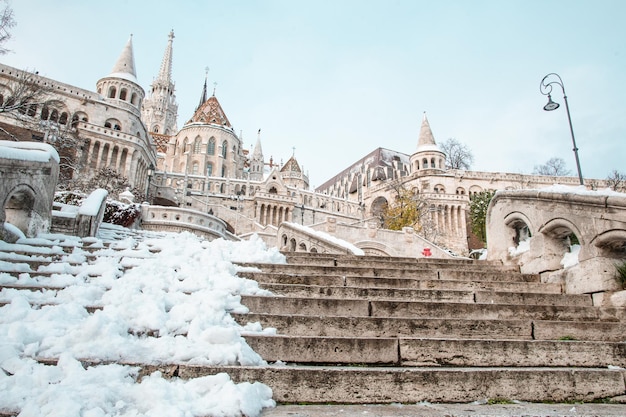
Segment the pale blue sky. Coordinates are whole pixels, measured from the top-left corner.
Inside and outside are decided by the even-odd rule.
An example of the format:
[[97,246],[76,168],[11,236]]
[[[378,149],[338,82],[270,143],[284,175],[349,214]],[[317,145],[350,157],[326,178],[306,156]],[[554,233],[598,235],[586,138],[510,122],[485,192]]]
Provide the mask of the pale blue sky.
[[[199,100],[206,66],[210,67],[209,83],[217,82],[217,96],[235,129],[242,132],[247,149],[255,143],[257,130],[261,127],[264,156],[286,161],[294,148],[297,160],[311,176],[311,186],[320,184],[379,146],[410,154],[415,151],[422,115],[425,110],[438,144],[453,136],[475,153],[474,170],[527,173],[552,157],[562,157],[574,176],[576,169],[564,105],[554,113],[541,110],[547,99],[539,93],[539,83],[546,73],[559,72],[565,84],[584,177],[605,178],[613,168],[626,173],[626,44],[626,1],[531,1],[309,0],[163,1],[10,0],[18,24],[8,45],[12,52],[0,58],[3,63],[25,69],[38,70],[40,74],[93,91],[97,80],[108,74],[132,32],[138,78],[146,92],[160,65],[170,29],[175,31],[173,75],[179,107],[179,128],[190,118]],[[561,91],[553,93],[553,100],[563,102]]]

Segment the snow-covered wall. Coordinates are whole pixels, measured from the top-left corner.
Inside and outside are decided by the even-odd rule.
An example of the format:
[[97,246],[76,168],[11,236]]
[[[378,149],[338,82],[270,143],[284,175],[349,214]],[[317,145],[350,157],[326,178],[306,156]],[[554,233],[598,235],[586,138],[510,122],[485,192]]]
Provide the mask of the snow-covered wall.
[[59,156],[55,149],[46,144],[31,142],[0,141],[0,227],[0,238],[10,241],[16,238],[14,234],[9,232],[10,228],[3,227],[5,222],[13,225],[27,236],[31,237],[42,231],[48,231],[51,223],[51,213],[55,188],[57,183],[59,171]]

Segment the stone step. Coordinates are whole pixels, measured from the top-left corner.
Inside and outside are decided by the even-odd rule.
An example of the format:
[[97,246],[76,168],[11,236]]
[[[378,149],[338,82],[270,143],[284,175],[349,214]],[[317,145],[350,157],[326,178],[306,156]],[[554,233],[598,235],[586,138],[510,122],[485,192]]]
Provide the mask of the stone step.
[[364,317],[286,315],[250,313],[246,314],[232,314],[236,321],[242,325],[251,322],[258,322],[265,328],[276,328],[280,334],[294,336],[363,337],[404,337],[477,339],[508,340],[564,340],[626,342],[626,324],[622,322],[574,321],[549,321],[524,319],[488,320],[458,318],[454,319],[438,318],[398,318]]
[[429,258],[385,257],[369,255],[362,256],[318,253],[312,253],[284,252],[288,264],[309,265],[340,266],[374,266],[382,264],[391,264],[400,267],[410,267],[417,264],[422,265],[434,265],[444,267],[452,266],[454,267],[490,269],[496,271],[519,271],[518,267],[508,265],[504,265],[499,261],[488,261],[484,260],[478,261],[467,258],[458,257],[452,258]]
[[625,381],[626,371],[606,368],[554,368],[550,367],[524,368],[409,367],[275,366],[248,367],[244,366],[216,366],[170,365],[150,366],[141,366],[140,375],[147,375],[155,371],[161,371],[164,376],[174,376],[185,379],[217,374],[221,372],[228,373],[235,383],[259,381],[267,385],[273,390],[273,398],[280,403],[331,403],[354,404],[413,403],[425,401],[441,403],[468,402],[488,398],[493,398],[540,402],[554,402],[591,401],[624,395],[626,391]]
[[371,300],[435,301],[441,302],[443,301],[473,303],[517,304],[530,305],[559,305],[582,306],[593,306],[593,301],[591,295],[523,293],[486,291],[472,291],[425,289],[371,288],[340,286],[314,286],[291,284],[274,284],[260,283],[261,287],[278,295],[294,297],[313,298],[325,297],[340,298],[361,298]]
[[273,336],[248,334],[245,338],[249,346],[269,362],[281,361],[290,363],[307,364],[426,366],[515,367],[538,367],[548,365],[552,367],[605,367],[609,365],[621,367],[626,366],[626,343],[566,341],[479,340],[399,338],[334,337],[314,337],[277,335]]
[[407,301],[372,301],[357,299],[313,298],[301,298],[258,296],[242,296],[242,303],[254,313],[289,314],[298,314],[327,316],[378,317],[437,318],[500,319],[574,320],[595,321],[617,321],[624,320],[626,313],[625,309],[603,307],[532,305],[528,306],[522,305],[464,303]]
[[303,265],[273,264],[240,264],[240,267],[245,269],[254,268],[265,273],[275,273],[301,275],[334,275],[345,276],[424,279],[433,280],[446,280],[494,281],[529,282],[540,282],[540,276],[536,274],[524,274],[512,271],[491,271],[478,268],[473,269],[456,267],[452,268],[424,267],[418,264],[413,268],[403,268],[378,266],[368,267],[342,267]]
[[237,274],[242,277],[254,280],[260,283],[293,284],[341,287],[342,286],[370,288],[429,289],[460,291],[476,291],[481,290],[485,291],[539,293],[562,294],[562,285],[555,283],[527,282],[472,281],[439,280],[400,278],[362,277],[333,275],[301,275],[257,272],[241,271]]

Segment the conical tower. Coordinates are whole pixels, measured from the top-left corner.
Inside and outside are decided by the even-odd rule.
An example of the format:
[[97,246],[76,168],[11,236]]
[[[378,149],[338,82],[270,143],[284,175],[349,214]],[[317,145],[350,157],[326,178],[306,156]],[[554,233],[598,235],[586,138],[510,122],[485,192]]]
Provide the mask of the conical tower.
[[414,172],[436,169],[437,170],[445,170],[445,153],[440,150],[435,140],[425,112],[424,112],[418,140],[417,150],[410,158],[411,167]]
[[140,116],[140,110],[145,94],[137,79],[135,68],[132,39],[132,34],[123,49],[110,74],[98,81],[96,85],[97,91],[105,100],[114,104],[130,108],[137,116]]
[[142,107],[142,118],[151,133],[163,135],[173,135],[177,130],[177,116],[178,104],[176,103],[175,86],[172,80],[172,64],[174,31],[169,32],[168,41],[158,75],[153,81],[149,95],[145,100]]

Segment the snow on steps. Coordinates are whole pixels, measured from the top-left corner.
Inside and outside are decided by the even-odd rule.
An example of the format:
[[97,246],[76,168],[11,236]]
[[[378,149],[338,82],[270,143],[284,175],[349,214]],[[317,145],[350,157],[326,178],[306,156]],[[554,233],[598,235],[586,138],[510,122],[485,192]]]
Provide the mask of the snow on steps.
[[[469,261],[442,261],[362,257],[363,265],[357,256],[299,255],[288,257],[296,266],[249,264],[243,266],[240,275],[254,279],[278,295],[273,297],[245,296],[241,300],[250,310],[249,314],[233,314],[239,322],[258,321],[265,327],[277,327],[277,336],[247,335],[248,344],[268,360],[279,364],[262,367],[228,366],[196,366],[172,363],[159,365],[136,363],[140,376],[159,370],[169,377],[190,378],[226,371],[235,382],[260,381],[272,387],[276,401],[287,403],[318,403],[467,402],[483,398],[503,398],[527,401],[584,401],[624,396],[626,372],[607,365],[626,366],[625,315],[623,309],[593,307],[589,296],[562,295],[560,285],[539,283],[537,276],[524,275],[509,268]],[[92,248],[88,263],[104,262],[113,250],[126,258],[155,256],[148,248],[125,247],[115,243],[125,238],[115,230],[104,247]],[[41,250],[41,257],[30,264],[17,256],[16,264],[26,264],[31,273],[71,256],[72,244],[60,249]],[[29,299],[33,305],[56,298],[62,287],[6,285],[4,291],[29,291],[36,294]],[[115,265],[120,274],[133,265],[130,260],[128,266]],[[158,337],[158,332],[144,332],[142,337]],[[98,274],[85,274],[81,279],[97,279]],[[86,306],[93,313],[99,306]]]

